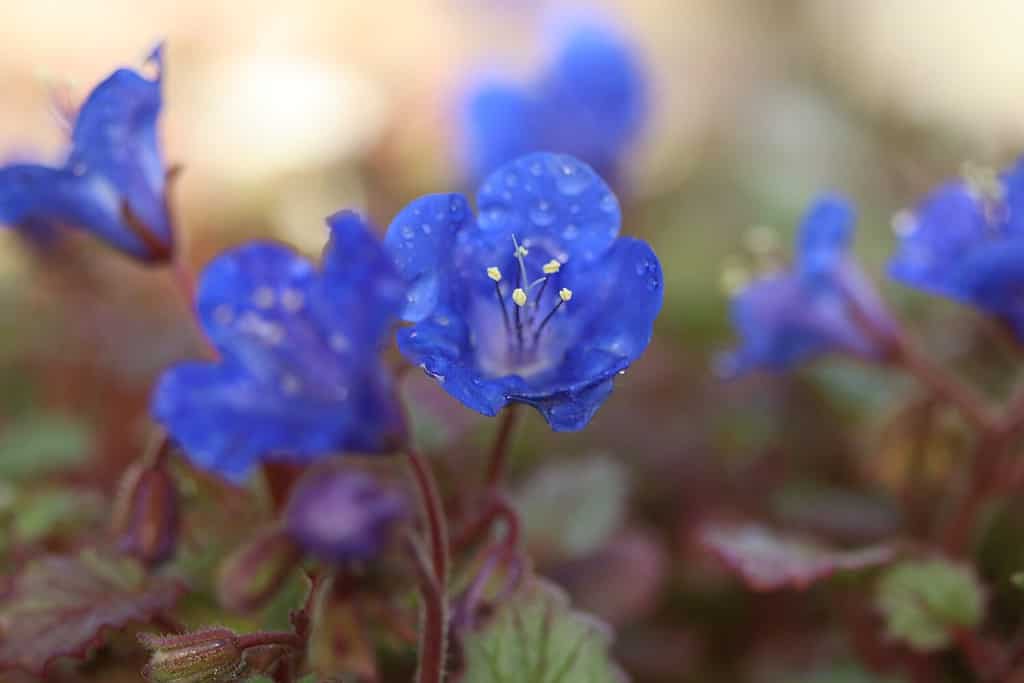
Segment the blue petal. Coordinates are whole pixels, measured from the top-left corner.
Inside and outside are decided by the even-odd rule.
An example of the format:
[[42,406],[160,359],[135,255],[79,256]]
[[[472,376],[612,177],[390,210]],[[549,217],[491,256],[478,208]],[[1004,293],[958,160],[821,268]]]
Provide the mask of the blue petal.
[[[787,369],[825,353],[842,352],[875,359],[886,351],[876,339],[865,332],[850,309],[842,289],[822,282],[811,284],[797,273],[785,273],[756,280],[733,300],[731,312],[733,324],[742,336],[742,346],[726,359],[725,374],[735,376],[754,369],[779,370]],[[880,332],[885,333],[890,329],[881,318],[877,323]]]
[[30,225],[63,225],[69,227],[85,228],[131,255],[144,260],[152,254],[149,247],[133,233],[120,216],[120,200],[116,189],[102,177],[75,175],[72,171],[31,164],[16,164],[0,168],[0,223],[15,227]]
[[344,211],[327,218],[332,233],[323,253],[322,274],[313,300],[320,303],[319,315],[333,326],[344,326],[363,343],[372,344],[383,335],[399,313],[406,299],[406,289],[392,256],[360,215],[350,211]]
[[627,147],[639,131],[647,115],[647,94],[642,68],[632,48],[618,35],[597,23],[580,23],[565,28],[567,36],[558,56],[538,85],[537,100],[540,111],[537,126],[543,130],[546,148],[562,151],[579,157],[605,174],[612,175]]
[[503,164],[524,154],[537,151],[545,146],[533,123],[535,119],[534,108],[525,92],[513,86],[495,82],[486,82],[474,86],[468,95],[465,107],[463,128],[467,137],[466,160],[473,178],[482,178]]
[[[475,352],[467,342],[468,332],[462,319],[449,320],[447,326],[431,321],[422,322],[411,328],[399,329],[397,336],[398,346],[403,355],[411,362],[422,366],[424,370],[441,384],[445,391],[468,407],[484,415],[494,416],[509,402],[508,395],[514,389],[524,389],[524,384],[520,378],[512,376],[491,378],[484,375],[476,363]],[[459,326],[457,330],[450,329],[451,324]]]
[[[203,273],[198,296],[199,319],[223,359],[218,363],[188,363],[167,371],[154,394],[153,413],[200,465],[237,477],[263,457],[291,457],[307,459],[326,453],[348,450],[375,452],[392,451],[403,434],[403,418],[389,377],[377,356],[376,339],[371,332],[382,332],[381,311],[396,312],[401,300],[401,285],[385,254],[383,262],[373,259],[383,253],[382,247],[368,248],[363,223],[353,216],[339,216],[334,222],[334,239],[325,273],[321,276],[309,262],[276,243],[253,243],[221,255]],[[332,286],[340,282],[362,295],[361,305],[370,313],[353,316],[353,300],[347,292],[335,293]],[[341,266],[342,255],[347,255],[351,268]]]
[[580,431],[587,426],[600,407],[611,394],[614,382],[610,378],[583,386],[578,389],[527,401],[541,413],[554,432]]
[[418,322],[431,315],[440,302],[447,299],[446,293],[452,286],[450,269],[455,253],[455,244],[458,233],[473,225],[473,217],[465,197],[458,194],[437,194],[424,196],[408,204],[393,220],[385,236],[384,244],[389,249],[400,274],[408,286],[407,299],[402,315],[403,319],[410,322]]
[[970,302],[982,309],[1005,318],[1019,326],[1024,322],[1024,300],[1021,295],[1024,282],[1024,236],[981,245],[963,257],[961,264],[951,276],[952,284]]
[[605,182],[587,165],[569,156],[544,153],[527,155],[511,162],[496,171],[484,182],[478,195],[479,225],[496,254],[509,253],[513,235],[528,246],[538,246],[551,255],[566,260],[592,261],[602,256],[617,237],[621,222],[621,214],[618,201]]
[[987,238],[987,223],[983,207],[963,183],[951,183],[937,189],[920,204],[901,238],[899,250],[890,262],[888,268],[890,276],[906,285],[962,300],[964,295],[951,275],[959,262],[968,251]]
[[1024,157],[1020,157],[1016,164],[1001,174],[1000,178],[1004,192],[1003,202],[1006,213],[1006,233],[1013,236],[1024,236]]
[[641,240],[630,238],[620,238],[597,266],[579,277],[570,277],[567,282],[574,295],[569,305],[584,307],[591,317],[582,332],[578,346],[583,350],[598,349],[631,362],[640,356],[649,344],[653,333],[653,325],[663,303],[663,278],[659,260],[649,245]]
[[72,148],[65,166],[80,175],[87,174],[103,177],[114,186],[146,229],[168,248],[172,241],[171,227],[165,201],[166,169],[159,146],[157,124],[162,105],[162,46],[157,46],[148,58],[157,70],[156,79],[150,80],[130,68],[117,70],[93,90],[80,109],[72,133]]
[[801,225],[797,250],[799,255],[799,265],[801,272],[811,276],[823,275],[834,269],[843,257],[851,239],[856,218],[854,208],[846,199],[838,195],[822,195],[807,211]]

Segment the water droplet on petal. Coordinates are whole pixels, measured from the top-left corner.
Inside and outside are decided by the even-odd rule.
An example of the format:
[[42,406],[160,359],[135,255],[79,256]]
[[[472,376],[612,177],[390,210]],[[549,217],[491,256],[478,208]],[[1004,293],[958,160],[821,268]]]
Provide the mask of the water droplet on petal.
[[251,297],[253,305],[259,308],[266,309],[273,307],[275,300],[275,295],[274,290],[266,286],[261,286],[255,290]]
[[590,178],[580,165],[573,160],[563,160],[559,166],[559,171],[556,175],[556,185],[558,189],[563,195],[572,196],[582,193],[590,184]]
[[530,218],[533,223],[541,228],[552,224],[555,220],[555,216],[550,210],[550,206],[547,202],[542,200],[537,204],[535,208],[530,211]]
[[329,343],[332,350],[339,353],[347,351],[351,345],[348,339],[343,333],[335,332],[330,336]]
[[615,212],[618,208],[618,202],[614,195],[609,193],[603,197],[600,203],[600,208],[607,213]]

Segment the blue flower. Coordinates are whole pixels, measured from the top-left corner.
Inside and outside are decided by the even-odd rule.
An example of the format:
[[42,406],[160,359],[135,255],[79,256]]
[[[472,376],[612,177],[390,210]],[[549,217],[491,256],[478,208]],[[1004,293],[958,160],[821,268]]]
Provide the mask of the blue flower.
[[153,81],[130,69],[118,69],[91,92],[74,120],[69,151],[63,164],[56,166],[14,162],[0,168],[0,223],[35,231],[49,227],[67,226],[88,230],[122,252],[144,262],[160,262],[168,260],[173,250],[172,227],[165,196],[166,171],[158,140],[157,121],[161,110],[162,46],[157,46],[147,59],[157,70]]
[[913,212],[897,224],[901,246],[889,265],[889,274],[903,284],[973,306],[1006,322],[1024,340],[1024,193],[1024,158],[1015,166],[1001,174],[989,187],[979,187],[964,181],[947,183],[929,194]]
[[412,202],[393,220],[385,240],[410,288],[403,318],[416,324],[397,333],[401,353],[439,381],[451,395],[481,414],[493,415],[512,401],[537,407],[555,431],[582,429],[611,391],[613,379],[641,354],[651,339],[653,323],[662,303],[663,287],[660,265],[650,246],[639,240],[617,237],[621,219],[618,201],[595,171],[572,157],[537,153],[509,163],[484,182],[478,197],[479,219],[474,218],[462,194],[429,195]]
[[488,80],[475,84],[466,98],[463,128],[467,135],[465,155],[473,177],[479,179],[505,163],[526,154],[546,150],[554,150],[575,156],[592,166],[605,178],[616,179],[624,155],[644,124],[647,114],[647,93],[643,69],[633,48],[617,33],[597,22],[576,20],[560,27],[558,50],[551,64],[534,82],[523,86],[499,80]]
[[790,270],[758,277],[734,298],[731,312],[733,323],[742,337],[742,346],[724,358],[721,369],[725,375],[738,375],[754,369],[784,370],[825,353],[838,352],[871,359],[882,359],[892,350],[888,340],[895,331],[895,326],[870,283],[848,253],[855,217],[852,207],[840,196],[826,195],[817,200],[804,217],[799,236],[796,263]]
[[378,347],[403,304],[405,291],[388,254],[356,214],[344,212],[327,219],[332,229],[320,269],[286,248],[272,243],[252,243],[222,254],[203,272],[198,295],[198,314],[209,339],[222,356],[218,362],[189,362],[166,371],[155,392],[151,411],[199,466],[237,479],[262,457],[279,457],[309,460],[323,454],[342,451],[387,452],[399,446],[404,438],[404,423],[390,378],[378,356]]
[[289,536],[305,551],[325,561],[338,563],[370,560],[380,553],[389,541],[396,524],[408,515],[408,506],[405,498],[397,492],[384,488],[366,472],[341,470],[335,466],[309,472],[298,484],[291,496],[285,515],[285,528]]

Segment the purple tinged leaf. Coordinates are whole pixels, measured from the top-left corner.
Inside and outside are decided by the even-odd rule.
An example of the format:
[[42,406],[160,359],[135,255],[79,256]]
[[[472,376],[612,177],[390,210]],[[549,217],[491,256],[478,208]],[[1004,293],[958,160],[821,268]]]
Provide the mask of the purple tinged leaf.
[[73,556],[47,555],[31,561],[13,578],[0,606],[0,669],[21,669],[42,677],[49,663],[63,655],[83,659],[91,649],[101,643],[104,629],[118,629],[131,622],[143,622],[173,607],[186,590],[184,585],[171,578],[147,577],[138,561],[100,549],[86,549]]
[[835,550],[803,536],[780,532],[756,523],[736,523],[710,522],[703,524],[698,533],[698,542],[721,561],[751,589],[757,591],[769,591],[791,588],[801,590],[840,571],[853,571],[885,565],[896,557],[896,547],[885,545],[871,546],[855,550]]

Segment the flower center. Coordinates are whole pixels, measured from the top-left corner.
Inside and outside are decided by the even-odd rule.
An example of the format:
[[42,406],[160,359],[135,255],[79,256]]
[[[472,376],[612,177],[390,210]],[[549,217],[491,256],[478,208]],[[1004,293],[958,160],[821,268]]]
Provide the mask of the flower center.
[[[541,267],[542,275],[531,281],[528,275],[525,258],[530,251],[520,244],[513,234],[514,257],[516,261],[516,273],[513,288],[509,294],[505,279],[498,265],[486,268],[487,277],[493,281],[508,345],[507,358],[513,366],[522,367],[536,360],[543,333],[559,309],[573,298],[573,291],[565,287],[559,288],[555,302],[544,304],[544,296],[549,288],[549,284],[561,270],[563,263],[556,259],[551,259]],[[506,303],[506,298],[511,299],[511,305]]]

